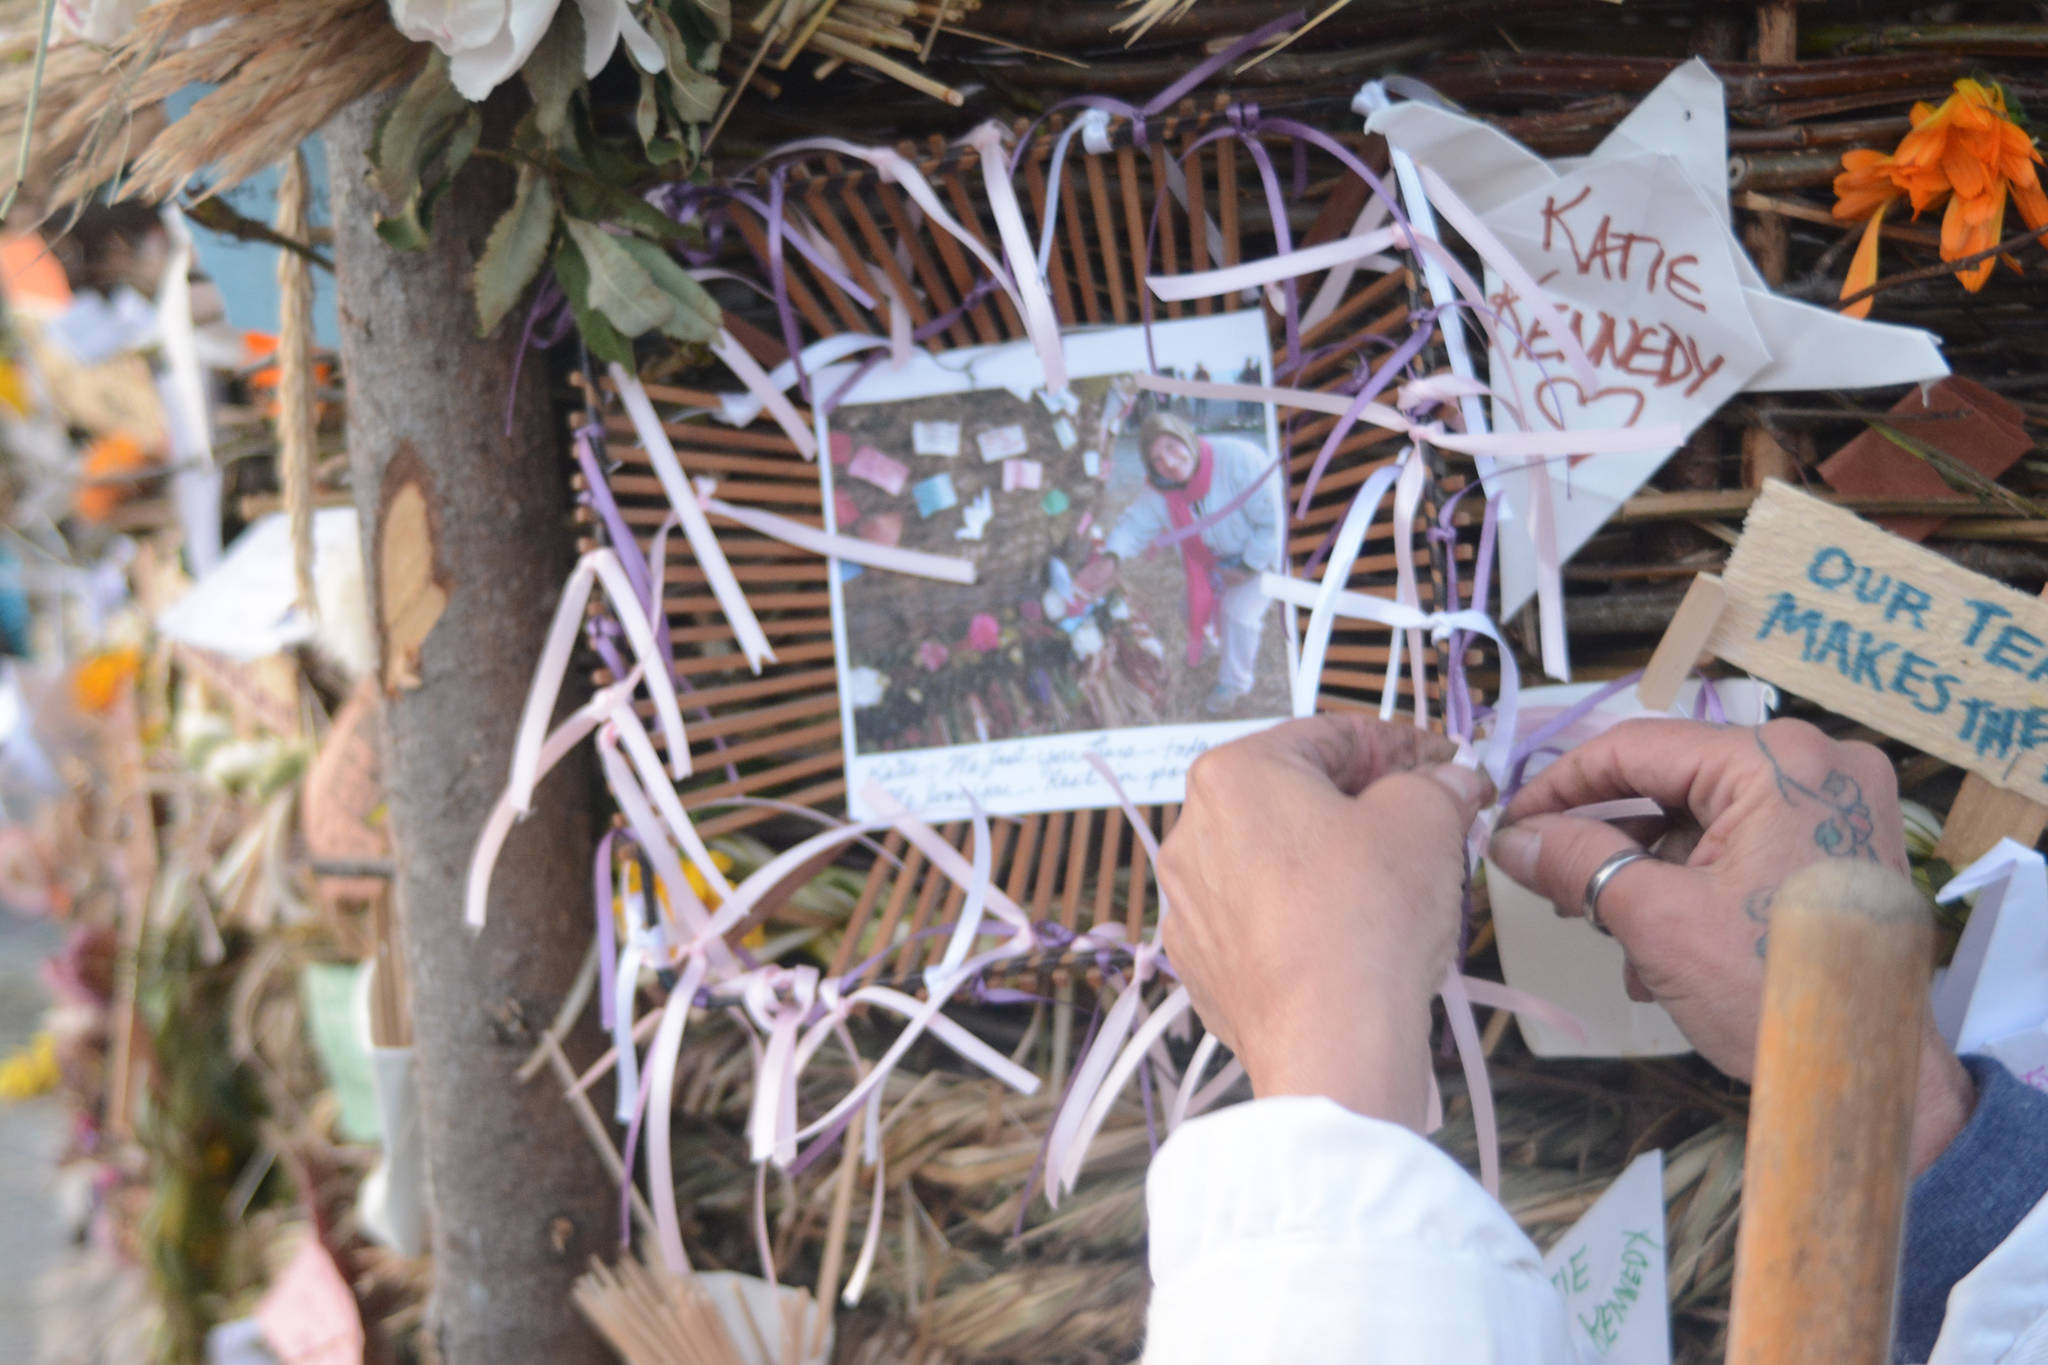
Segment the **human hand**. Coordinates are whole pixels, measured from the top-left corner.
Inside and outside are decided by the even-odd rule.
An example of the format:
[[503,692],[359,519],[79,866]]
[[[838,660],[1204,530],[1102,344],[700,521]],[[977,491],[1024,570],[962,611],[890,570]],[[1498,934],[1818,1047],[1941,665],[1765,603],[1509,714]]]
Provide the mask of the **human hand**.
[[1280,725],[1205,753],[1189,771],[1186,803],[1159,856],[1159,879],[1169,907],[1162,934],[1168,956],[1205,1026],[1237,1054],[1258,1095],[1323,1094],[1359,1112],[1421,1128],[1427,1103],[1429,1005],[1455,952],[1465,870],[1464,834],[1492,791],[1482,773],[1448,765],[1452,744],[1410,727],[1345,715],[1324,715]]
[[[1587,882],[1608,856],[1640,846],[1616,826],[1564,813],[1595,802],[1644,797],[1697,823],[1700,834],[1684,864],[1647,860],[1616,872],[1599,899],[1599,918],[1627,953],[1630,994],[1661,1003],[1702,1056],[1726,1074],[1745,1081],[1753,1077],[1771,899],[1793,871],[1826,858],[1865,859],[1908,873],[1895,773],[1883,752],[1867,744],[1837,742],[1804,721],[1780,720],[1752,729],[1661,718],[1625,721],[1556,760],[1513,798],[1492,844],[1492,857],[1509,876],[1552,900],[1562,914],[1579,914]],[[1921,1072],[1921,1121],[1916,1121],[1916,1159],[1928,1143],[1938,1154],[1971,1104],[1968,1078],[1928,1019]]]
[[1221,567],[1218,572],[1225,589],[1239,587],[1256,576],[1253,570],[1241,566]]

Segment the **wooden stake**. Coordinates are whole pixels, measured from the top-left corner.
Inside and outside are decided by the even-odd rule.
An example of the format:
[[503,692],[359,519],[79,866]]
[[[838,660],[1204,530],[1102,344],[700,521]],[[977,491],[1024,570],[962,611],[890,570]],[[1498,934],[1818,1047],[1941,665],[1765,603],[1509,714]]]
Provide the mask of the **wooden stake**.
[[1879,1365],[1888,1361],[1918,1062],[1926,1025],[1932,929],[1926,902],[1908,880],[1879,865],[1831,859],[1799,871],[1779,889],[1772,913],[1735,1271],[1728,1365],[1779,1365],[1823,1361],[1836,1365]]
[[[1996,785],[1973,772],[1966,776],[1944,823],[1943,832],[1934,854],[1960,869],[1984,855],[2004,837],[2030,847],[2036,846],[2048,828],[2048,807]],[[2044,588],[2042,597],[2048,600],[2048,588]]]
[[[1744,486],[1758,489],[1769,477],[1796,481],[1797,465],[1793,456],[1764,426],[1751,424],[1742,435],[1742,469]],[[1757,62],[1764,64],[1789,64],[1797,61],[1797,0],[1767,0],[1758,9]],[[1784,283],[1789,261],[1789,234],[1785,219],[1774,212],[1759,213],[1749,240],[1760,274],[1773,286]]]
[[1657,711],[1667,710],[1675,700],[1679,688],[1706,651],[1706,644],[1724,609],[1726,598],[1720,579],[1712,574],[1697,575],[1650,660],[1638,685],[1637,697],[1645,707]]

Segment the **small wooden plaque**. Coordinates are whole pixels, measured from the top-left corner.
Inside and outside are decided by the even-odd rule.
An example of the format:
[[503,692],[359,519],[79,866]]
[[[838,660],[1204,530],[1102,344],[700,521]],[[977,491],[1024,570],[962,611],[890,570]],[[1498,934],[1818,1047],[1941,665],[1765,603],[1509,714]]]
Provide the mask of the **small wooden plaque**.
[[1854,515],[1772,480],[1757,499],[1721,580],[1727,603],[1706,645],[1709,653],[2032,799],[2048,800],[2048,605],[1890,534]]

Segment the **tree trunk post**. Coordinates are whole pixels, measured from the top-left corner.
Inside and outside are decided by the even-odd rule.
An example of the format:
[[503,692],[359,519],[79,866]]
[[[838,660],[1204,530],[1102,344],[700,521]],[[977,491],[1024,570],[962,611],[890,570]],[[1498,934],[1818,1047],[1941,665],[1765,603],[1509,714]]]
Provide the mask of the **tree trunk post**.
[[541,786],[535,813],[513,833],[495,872],[489,927],[474,935],[463,924],[463,883],[476,834],[503,784],[528,678],[572,558],[560,425],[549,411],[542,364],[528,362],[519,378],[511,437],[505,436],[506,402],[521,341],[515,319],[479,340],[470,286],[473,262],[513,186],[501,165],[473,164],[438,208],[431,244],[416,253],[388,249],[372,226],[385,202],[368,177],[370,141],[386,97],[370,97],[338,115],[327,129],[351,468],[386,692],[386,776],[396,865],[394,891],[411,985],[421,1118],[429,1175],[434,1281],[428,1332],[448,1365],[578,1365],[610,1359],[574,1309],[569,1290],[591,1255],[616,1244],[616,1192],[552,1084],[519,1085],[513,1074],[560,1005],[588,944],[594,786],[587,754],[577,754]]

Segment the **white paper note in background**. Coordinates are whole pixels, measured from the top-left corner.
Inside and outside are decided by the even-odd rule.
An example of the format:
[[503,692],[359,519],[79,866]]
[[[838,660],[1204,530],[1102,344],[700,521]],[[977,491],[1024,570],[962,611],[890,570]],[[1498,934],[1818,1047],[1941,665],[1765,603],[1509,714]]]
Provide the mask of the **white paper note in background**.
[[[1574,384],[1561,360],[1544,362],[1536,379],[1553,379],[1557,424],[1528,413],[1528,428],[1581,430],[1665,420],[1693,429],[1733,392],[1854,387],[1924,381],[1949,372],[1931,333],[1858,319],[1771,294],[1730,228],[1725,96],[1719,79],[1697,59],[1675,70],[1587,158],[1550,162],[1482,122],[1416,101],[1375,113],[1367,126],[1446,180],[1556,300],[1578,311],[1577,332],[1600,383],[1574,405]],[[1559,559],[1568,560],[1665,457],[1599,456],[1579,464],[1548,462]],[[1503,462],[1487,485],[1503,501],[1501,619],[1519,609],[1534,592],[1535,555],[1530,533],[1534,477]],[[1664,368],[1670,329],[1699,338],[1709,329],[1730,344],[1714,382],[1687,393],[1692,381]],[[1635,402],[1607,390],[1645,390],[1642,410],[1627,422]],[[1489,355],[1494,387],[1502,391],[1502,356]],[[1556,213],[1569,204],[1570,241]],[[1614,318],[1616,331],[1605,334],[1602,314]],[[1526,381],[1527,355],[1515,372]]]
[[[1489,858],[1486,863],[1487,888],[1506,983],[1566,1010],[1584,1026],[1584,1037],[1576,1037],[1533,1016],[1517,1016],[1518,1025],[1532,1053],[1546,1057],[1667,1056],[1692,1050],[1663,1007],[1629,999],[1623,981],[1624,954],[1619,942],[1591,928],[1582,917],[1559,918],[1550,901],[1510,880]],[[1728,721],[1739,724],[1759,724],[1768,714],[1773,698],[1769,686],[1747,679],[1716,681],[1715,690]],[[1542,725],[1546,713],[1560,713],[1598,692],[1600,684],[1580,684],[1524,689],[1520,704],[1526,727]],[[1599,722],[1648,715],[1630,688],[1610,697],[1597,709]],[[1671,714],[1693,716],[1703,684],[1690,679],[1679,691]],[[1574,747],[1597,728],[1590,719],[1557,736],[1562,747]],[[1526,775],[1533,778],[1552,759],[1531,761]]]
[[1662,1152],[1653,1149],[1634,1160],[1575,1226],[1556,1243],[1543,1259],[1544,1270],[1565,1300],[1575,1333],[1592,1358],[1620,1365],[1669,1365],[1671,1354],[1667,1296]]
[[913,425],[913,453],[919,456],[956,457],[960,452],[961,423],[948,421],[915,421]]
[[1932,993],[1932,1008],[1941,1033],[1960,1052],[1972,1052],[2048,1023],[2048,865],[2041,854],[2010,839],[2005,839],[1945,885],[1937,898],[1947,904],[1976,890],[1978,898],[1947,970],[1938,974]]
[[[192,588],[159,616],[156,627],[167,638],[243,661],[260,659],[314,638],[320,626],[314,617],[297,607],[289,522],[284,513],[272,513],[249,525],[217,565],[201,576]],[[313,524],[316,577],[339,576],[360,585],[361,550],[353,508],[317,509]],[[321,602],[323,614],[332,621],[337,604]],[[357,565],[352,575],[336,569],[347,560]]]

